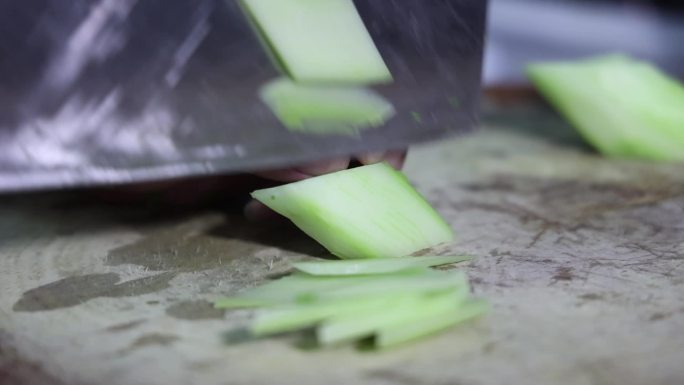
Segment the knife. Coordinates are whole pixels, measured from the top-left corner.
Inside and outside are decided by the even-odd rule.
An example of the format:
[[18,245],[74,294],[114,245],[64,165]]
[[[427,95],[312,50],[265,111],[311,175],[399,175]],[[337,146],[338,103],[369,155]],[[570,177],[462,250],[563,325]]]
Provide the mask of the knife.
[[486,2],[476,0],[87,0],[30,0],[0,3],[0,192],[104,185],[279,168],[325,158],[401,148],[466,132],[476,126],[481,74]]

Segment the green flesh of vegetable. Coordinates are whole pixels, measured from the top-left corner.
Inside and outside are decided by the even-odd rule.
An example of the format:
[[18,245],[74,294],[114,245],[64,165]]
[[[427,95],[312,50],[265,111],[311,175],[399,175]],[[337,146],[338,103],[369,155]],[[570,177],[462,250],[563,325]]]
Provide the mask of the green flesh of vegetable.
[[266,46],[272,53],[279,65],[297,82],[361,84],[371,84],[392,82],[392,77],[356,9],[352,0],[241,0],[242,5],[250,17]]
[[371,89],[349,86],[297,84],[288,79],[279,79],[265,85],[261,91],[261,98],[271,109],[285,127],[292,131],[316,134],[341,134],[354,135],[363,129],[374,128],[382,125],[395,114],[394,107],[381,96]]
[[452,230],[400,173],[387,164],[381,163],[325,175],[271,189],[255,191],[253,197],[289,219],[336,255],[350,260],[319,262],[301,262],[293,265],[299,272],[215,302],[215,308],[260,308],[259,314],[248,329],[253,335],[262,336],[315,327],[318,342],[322,347],[374,336],[377,348],[386,348],[432,334],[486,312],[486,304],[471,299],[468,281],[463,271],[435,270],[430,267],[466,261],[469,257],[447,256],[406,257],[412,253],[439,243],[452,241]]
[[528,75],[537,87],[579,131],[592,145],[605,155],[669,161],[684,160],[684,86],[648,64],[616,55],[576,62],[544,63],[529,65]]
[[466,300],[457,307],[453,307],[445,309],[437,307],[417,309],[415,316],[409,317],[389,326],[380,329],[376,332],[375,345],[379,348],[385,348],[408,342],[416,339],[428,336],[465,321],[481,315],[487,312],[489,308],[488,304],[484,301],[480,300]]
[[345,259],[380,258],[406,256],[419,250],[453,240],[453,233],[449,226],[429,204],[410,184],[403,174],[383,162],[333,173],[278,187],[255,191],[251,196],[287,218],[338,257]]
[[317,330],[318,341],[323,345],[332,345],[370,336],[384,328],[399,324],[411,323],[416,319],[421,319],[423,313],[444,312],[456,308],[466,297],[468,291],[462,290],[458,291],[453,290],[429,295],[414,294],[395,298],[385,304],[382,308],[366,309],[360,309],[353,313],[331,318],[323,323]]
[[419,257],[397,257],[388,259],[352,260],[329,261],[323,262],[304,262],[294,263],[293,267],[298,270],[308,274],[322,276],[330,276],[391,273],[414,268],[425,267],[431,267],[467,261],[473,258],[465,256],[423,256]]
[[437,291],[452,288],[467,287],[467,281],[463,273],[458,271],[450,272],[433,271],[428,269],[417,269],[392,274],[376,275],[342,276],[328,277],[297,274],[274,281],[233,297],[217,301],[214,307],[221,308],[238,308],[282,305],[287,304],[311,304],[334,300],[354,298],[365,298],[372,295],[379,295],[391,292],[395,295]]
[[[251,326],[250,331],[256,335],[264,335],[273,334],[296,330],[313,326],[330,317],[344,315],[353,315],[360,311],[367,311],[375,309],[383,309],[390,302],[403,295],[389,294],[376,294],[366,297],[326,301],[322,303],[319,302],[311,304],[292,305],[284,308],[274,308],[274,310],[261,314]],[[414,294],[404,294],[407,296]]]

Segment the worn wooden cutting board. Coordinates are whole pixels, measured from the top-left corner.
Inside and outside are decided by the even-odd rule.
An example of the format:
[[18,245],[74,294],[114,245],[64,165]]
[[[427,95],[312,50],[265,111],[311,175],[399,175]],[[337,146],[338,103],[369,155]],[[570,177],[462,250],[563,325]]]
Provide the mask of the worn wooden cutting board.
[[0,383],[29,384],[341,384],[676,384],[684,383],[684,178],[683,166],[605,160],[589,152],[571,130],[547,110],[533,106],[507,108],[488,109],[486,129],[470,137],[421,148],[411,154],[406,170],[411,179],[453,226],[459,241],[434,250],[441,254],[469,253],[477,258],[466,267],[477,294],[490,300],[494,308],[487,317],[416,345],[381,354],[362,353],[349,348],[313,352],[297,345],[297,338],[290,336],[254,341],[238,330],[250,314],[246,312],[223,313],[210,308],[211,300],[285,271],[289,261],[325,254],[320,247],[294,230],[258,227],[218,211],[193,212],[166,218],[136,209],[126,210],[75,204],[61,195],[0,198]]

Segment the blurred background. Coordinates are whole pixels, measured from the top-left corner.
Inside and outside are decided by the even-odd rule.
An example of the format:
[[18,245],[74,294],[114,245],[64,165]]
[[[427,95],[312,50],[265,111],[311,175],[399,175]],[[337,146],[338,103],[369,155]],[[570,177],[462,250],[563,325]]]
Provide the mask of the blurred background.
[[527,84],[523,71],[527,62],[543,60],[570,59],[611,52],[626,53],[641,59],[647,60],[679,78],[684,78],[684,1],[675,0],[490,0],[484,81],[487,86],[518,86]]

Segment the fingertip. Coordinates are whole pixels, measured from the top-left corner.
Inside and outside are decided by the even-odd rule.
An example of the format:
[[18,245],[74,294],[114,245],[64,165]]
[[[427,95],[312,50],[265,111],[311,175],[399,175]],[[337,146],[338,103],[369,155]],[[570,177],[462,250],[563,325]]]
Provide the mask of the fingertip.
[[298,181],[303,180],[310,176],[298,170],[294,169],[281,169],[279,170],[272,170],[255,173],[258,176],[270,180],[278,182],[289,183]]
[[391,165],[396,169],[399,170],[403,168],[405,161],[407,152],[404,150],[394,150],[386,153],[384,157],[384,161]]
[[267,219],[276,217],[278,215],[260,202],[255,200],[251,200],[250,202],[246,204],[243,210],[243,213],[246,219],[251,222],[259,222]]
[[333,172],[344,170],[348,168],[350,163],[350,157],[346,157],[344,158],[338,158],[322,161],[311,163],[307,165],[301,166],[296,169],[299,172],[312,176],[317,176],[322,175]]
[[398,170],[402,168],[404,164],[406,156],[406,150],[392,150],[382,153],[370,153],[364,154],[358,157],[359,162],[364,165],[368,165],[377,163],[382,162],[386,162]]
[[367,153],[362,155],[358,157],[358,161],[362,164],[365,165],[369,165],[377,163],[383,161],[385,154],[384,152],[374,152],[370,153]]

